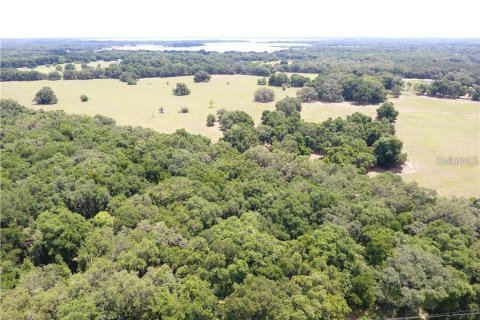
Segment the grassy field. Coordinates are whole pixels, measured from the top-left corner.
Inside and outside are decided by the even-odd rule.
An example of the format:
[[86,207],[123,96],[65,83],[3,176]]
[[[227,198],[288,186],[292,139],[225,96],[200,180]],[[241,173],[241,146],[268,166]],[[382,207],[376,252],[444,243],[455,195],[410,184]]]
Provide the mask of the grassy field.
[[[31,100],[35,94],[42,86],[51,86],[60,102],[53,106],[41,106],[46,110],[63,109],[70,113],[103,114],[115,119],[118,124],[149,127],[161,132],[169,133],[183,127],[190,132],[204,135],[215,141],[223,135],[217,128],[205,126],[206,116],[222,108],[230,110],[242,110],[252,115],[258,124],[262,111],[266,109],[274,109],[274,103],[257,103],[253,101],[253,93],[258,87],[256,83],[258,77],[239,75],[218,76],[214,75],[209,83],[195,84],[192,77],[141,79],[136,86],[129,86],[117,80],[10,82],[1,83],[1,97],[12,98],[29,107],[39,109]],[[447,165],[437,163],[437,157],[478,157],[480,153],[479,140],[479,123],[480,104],[463,100],[436,99],[411,95],[404,95],[397,99],[392,99],[400,113],[396,126],[398,135],[404,142],[404,150],[408,153],[409,163],[400,174],[408,181],[416,180],[421,186],[435,189],[442,195],[471,196],[480,196],[480,165]],[[358,111],[374,117],[377,106],[357,106],[346,103],[332,104],[312,103],[303,105],[302,117],[307,121],[322,121],[330,117],[345,116]],[[174,97],[171,92],[176,82],[186,82],[192,92],[190,96]],[[287,95],[294,96],[297,88],[288,88],[285,92],[280,88],[274,88],[277,100]],[[91,100],[85,103],[80,102],[80,94],[87,94]],[[190,112],[186,114],[178,113],[182,105],[188,107]],[[164,107],[165,114],[159,114],[159,107]],[[210,100],[214,101],[214,107],[210,108]]]

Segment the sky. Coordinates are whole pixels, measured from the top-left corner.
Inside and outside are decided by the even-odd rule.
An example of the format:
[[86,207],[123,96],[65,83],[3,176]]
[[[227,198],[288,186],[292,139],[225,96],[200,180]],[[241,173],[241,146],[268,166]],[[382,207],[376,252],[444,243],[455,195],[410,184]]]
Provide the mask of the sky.
[[449,38],[480,38],[480,24],[479,20],[480,0],[402,0],[398,1],[380,0],[334,0],[328,1],[316,0],[242,0],[238,1],[190,0],[151,1],[147,0],[123,1],[81,0],[70,3],[65,0],[16,0],[3,2],[0,7],[2,11],[0,22],[0,38],[148,38],[153,39],[184,38],[193,39],[242,37],[247,38],[285,38],[289,37],[310,38],[335,37],[426,37]]

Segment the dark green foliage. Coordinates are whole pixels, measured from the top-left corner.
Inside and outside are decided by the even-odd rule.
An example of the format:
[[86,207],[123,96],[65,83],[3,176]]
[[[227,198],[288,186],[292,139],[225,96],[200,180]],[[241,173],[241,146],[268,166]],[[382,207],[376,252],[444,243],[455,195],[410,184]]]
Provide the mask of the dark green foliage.
[[381,120],[384,119],[391,123],[395,122],[397,117],[399,113],[397,110],[395,110],[393,102],[385,102],[376,110],[377,112],[377,119]]
[[[235,119],[222,140],[213,144],[206,138],[179,130],[172,134],[159,134],[149,129],[116,126],[113,120],[103,116],[69,115],[60,111],[47,112],[29,110],[10,100],[1,100],[2,206],[0,259],[2,294],[0,313],[2,319],[289,319],[345,319],[352,316],[378,318],[418,315],[420,308],[429,314],[478,310],[480,264],[478,231],[480,227],[478,200],[438,198],[434,191],[421,188],[415,183],[405,183],[400,176],[388,173],[369,178],[350,165],[382,143],[394,138],[393,125],[356,113],[344,119],[330,119],[320,124],[303,122],[296,111],[287,117],[283,111],[264,111],[259,128],[241,113],[220,112],[219,117]],[[305,156],[309,150],[322,151],[324,158],[312,161]],[[259,137],[273,143],[264,146]],[[338,152],[325,152],[338,147]]]
[[274,101],[275,99],[275,95],[274,91],[268,88],[258,88],[254,93],[254,101],[259,102],[264,102],[262,103]]
[[400,165],[404,163],[406,159],[406,154],[401,153],[403,147],[403,143],[397,138],[392,136],[390,137],[385,137],[381,138],[373,144],[373,148],[375,156],[377,159],[377,164],[381,166],[388,167],[395,167]]
[[62,75],[59,72],[55,71],[53,72],[49,72],[47,76],[48,80],[60,80],[62,79]]
[[174,95],[179,96],[183,96],[188,95],[192,92],[190,90],[185,83],[177,83],[175,88],[172,90],[173,94]]
[[302,108],[301,101],[300,99],[292,97],[287,97],[277,102],[275,105],[276,110],[284,112],[287,117],[292,115],[295,112],[300,112]]
[[283,72],[279,72],[281,73],[273,74],[269,77],[268,84],[268,85],[272,86],[281,87],[284,85],[290,84],[289,83],[289,79],[287,74]]
[[292,74],[290,78],[290,84],[292,87],[296,87],[301,88],[310,83],[310,78],[308,78],[308,77],[296,74]]
[[80,96],[80,100],[83,102],[87,102],[89,100],[88,96],[83,94],[83,95]]
[[253,119],[250,115],[243,111],[222,111],[220,109],[218,113],[219,123],[222,130],[226,130],[231,128],[236,124],[241,124],[249,127],[253,127],[254,123]]
[[355,102],[359,104],[374,104],[382,102],[386,100],[387,92],[382,83],[376,80],[371,79],[362,77],[356,77],[345,80],[343,84],[343,96],[345,100]]
[[447,79],[443,79],[434,81],[428,86],[426,91],[429,96],[434,96],[446,98],[457,98],[466,94],[465,88],[460,81],[452,81]]
[[343,88],[341,83],[343,76],[336,74],[330,75],[321,75],[314,79],[312,84],[316,91],[318,100],[324,102],[342,102],[344,99],[343,92]]
[[318,99],[318,95],[316,90],[314,88],[310,87],[306,87],[297,91],[296,96],[303,102],[312,102]]
[[195,73],[193,81],[197,83],[204,82],[209,82],[211,78],[211,75],[205,71],[202,70]]
[[216,122],[216,118],[215,115],[211,114],[210,113],[207,117],[206,125],[207,127],[211,127],[214,126],[215,122]]
[[58,100],[52,89],[49,87],[44,87],[38,91],[35,95],[34,100],[37,104],[42,105],[55,104],[59,101]]

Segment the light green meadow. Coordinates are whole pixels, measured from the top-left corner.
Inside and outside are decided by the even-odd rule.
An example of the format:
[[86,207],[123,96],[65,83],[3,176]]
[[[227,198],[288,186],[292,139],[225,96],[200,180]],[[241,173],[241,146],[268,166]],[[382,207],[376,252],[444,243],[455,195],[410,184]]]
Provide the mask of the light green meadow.
[[[193,83],[193,77],[157,78],[140,80],[136,86],[131,86],[114,79],[94,80],[18,82],[4,82],[0,84],[2,98],[12,98],[26,106],[36,109],[52,110],[61,109],[70,113],[101,114],[114,118],[118,124],[148,127],[168,134],[179,128],[184,128],[189,132],[204,135],[216,142],[223,134],[215,127],[205,127],[206,118],[209,113],[215,114],[217,110],[224,108],[228,110],[241,110],[251,114],[258,124],[262,111],[266,109],[274,109],[274,103],[258,103],[253,101],[253,92],[260,87],[256,83],[259,77],[242,75],[213,75],[210,83]],[[452,100],[423,97],[408,94],[392,100],[400,113],[396,126],[398,136],[404,143],[404,150],[408,155],[408,162],[400,174],[408,181],[417,181],[421,186],[436,189],[440,195],[480,196],[480,164],[472,165],[447,165],[438,163],[438,157],[479,157],[480,153],[479,137],[480,133],[479,123],[480,103],[463,100]],[[330,117],[343,117],[357,111],[374,117],[377,106],[358,106],[347,103],[328,104],[324,103],[303,104],[302,118],[308,121],[320,122]],[[44,86],[51,86],[59,100],[58,104],[51,106],[37,106],[32,103],[32,99],[37,91]],[[172,95],[172,90],[177,82],[185,82],[192,92],[189,96],[178,97]],[[280,88],[273,88],[277,101],[287,95],[294,96],[298,88],[287,88],[286,92]],[[85,94],[91,99],[83,104],[79,98],[81,94]],[[182,106],[188,107],[190,112],[185,114],[178,113]],[[161,115],[158,110],[161,106],[166,111]],[[210,107],[210,101],[214,102],[213,108]]]

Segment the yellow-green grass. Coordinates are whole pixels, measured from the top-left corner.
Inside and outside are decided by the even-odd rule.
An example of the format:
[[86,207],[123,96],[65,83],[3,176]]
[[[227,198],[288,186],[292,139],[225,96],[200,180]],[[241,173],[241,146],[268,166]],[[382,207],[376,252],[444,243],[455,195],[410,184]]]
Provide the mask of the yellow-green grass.
[[[480,103],[463,100],[440,99],[413,95],[403,95],[399,98],[391,98],[400,114],[396,123],[396,134],[404,143],[404,150],[408,155],[407,164],[400,173],[406,181],[417,181],[419,185],[437,190],[439,194],[447,196],[451,195],[468,197],[475,196],[480,196],[480,166],[477,161],[480,154]],[[331,117],[343,117],[358,111],[371,116],[375,116],[377,106],[358,106],[347,103],[331,104],[313,103],[303,105],[302,117],[307,121],[319,122]],[[454,158],[461,157],[474,162],[476,157],[477,163],[458,165],[444,163],[450,157]]]
[[[129,86],[117,80],[113,80],[12,82],[0,83],[1,97],[12,98],[29,107],[37,109],[51,110],[62,109],[70,113],[101,114],[114,118],[118,124],[148,127],[161,132],[170,133],[179,128],[183,128],[192,133],[205,135],[215,141],[223,135],[217,127],[205,127],[206,116],[222,108],[230,110],[242,110],[252,115],[257,124],[264,109],[273,110],[275,103],[257,103],[253,101],[253,92],[260,87],[256,83],[259,77],[240,75],[213,75],[209,83],[193,83],[193,77],[141,79],[136,86]],[[403,95],[397,99],[391,98],[400,114],[396,124],[398,137],[404,141],[404,149],[408,154],[408,164],[401,174],[408,181],[416,181],[422,186],[435,189],[442,195],[471,196],[480,196],[480,165],[447,165],[437,163],[437,157],[478,157],[480,152],[479,145],[479,123],[480,103],[461,100],[436,99],[411,95]],[[303,104],[302,118],[308,121],[320,122],[330,117],[343,117],[358,111],[374,117],[378,106],[359,106],[346,103],[329,104],[323,103]],[[51,106],[35,106],[31,100],[35,93],[43,86],[51,86],[59,100],[58,104]],[[171,95],[176,82],[185,82],[192,92],[189,96],[179,97]],[[287,95],[294,96],[297,88],[288,88],[285,92],[280,88],[273,88],[276,94],[276,101]],[[81,94],[85,94],[91,99],[83,104],[79,98]],[[189,113],[183,114],[178,112],[183,105],[189,108]],[[165,114],[159,114],[159,107],[164,107]],[[210,100],[214,101],[214,107],[210,108]]]

